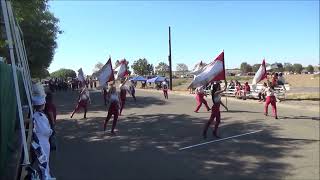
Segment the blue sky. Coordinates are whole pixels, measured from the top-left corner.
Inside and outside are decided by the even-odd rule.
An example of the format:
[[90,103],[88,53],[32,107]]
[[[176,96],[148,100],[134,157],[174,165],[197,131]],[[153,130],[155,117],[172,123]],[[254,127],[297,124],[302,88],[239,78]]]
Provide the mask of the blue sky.
[[85,74],[91,74],[95,64],[99,62],[105,63],[110,54],[114,63],[116,59],[126,58],[131,64],[139,58],[145,58],[155,66],[162,61],[167,62],[168,52],[168,26],[171,26],[172,40],[172,53],[173,71],[177,63],[186,63],[190,69],[201,60],[207,62],[212,61],[223,49],[225,53],[225,60],[226,68],[232,68],[239,67],[244,60],[250,64],[260,63],[264,57],[267,63],[282,62],[300,63],[304,65],[311,64],[315,65],[319,64],[319,1],[226,1],[203,1],[199,2],[193,1],[175,1],[171,2],[159,1],[122,1],[118,2],[108,1],[50,1],[50,10],[60,19],[60,26],[64,33],[58,37],[58,47],[49,71],[52,72],[61,68],[70,68],[76,70],[82,67]]

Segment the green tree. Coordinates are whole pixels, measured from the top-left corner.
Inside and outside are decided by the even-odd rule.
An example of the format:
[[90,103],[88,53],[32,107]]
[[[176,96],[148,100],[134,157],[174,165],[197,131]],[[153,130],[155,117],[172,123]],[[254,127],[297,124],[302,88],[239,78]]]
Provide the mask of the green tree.
[[284,70],[290,72],[294,71],[293,66],[291,63],[284,63],[283,68],[284,66]]
[[254,64],[252,67],[252,71],[255,72],[257,72],[259,69],[261,65],[262,64]]
[[76,78],[76,72],[74,70],[61,68],[62,69],[60,69],[56,71],[51,73],[50,76],[52,77],[59,78],[63,78],[65,79],[69,77]]
[[141,58],[136,61],[135,60],[132,66],[131,64],[131,67],[133,70],[135,74],[140,75],[149,75],[153,73],[153,65],[148,63],[147,59],[143,58],[142,60]]
[[312,74],[313,74],[314,70],[314,67],[312,65],[308,65],[306,69],[306,70]]
[[277,63],[278,68],[278,72],[283,72],[284,71],[284,67],[282,63]]
[[40,76],[43,69],[47,69],[50,65],[53,59],[54,53],[57,46],[56,40],[58,35],[63,32],[59,28],[58,23],[59,21],[49,9],[48,0],[35,0],[29,1],[13,0],[13,9],[17,20],[20,26],[23,33],[24,41],[29,63],[29,67],[32,75],[34,77]]
[[95,65],[95,66],[93,70],[93,73],[95,73],[99,71],[104,65],[103,63],[99,62]]
[[179,71],[185,73],[188,71],[188,66],[187,65],[183,63],[179,63],[178,65],[177,63],[176,70],[177,71]]
[[39,77],[41,79],[49,77],[50,75],[49,71],[46,69],[41,69],[39,72],[37,77]]
[[155,70],[157,74],[164,75],[168,72],[169,72],[169,65],[165,64],[167,63],[161,62],[158,64],[159,65],[155,67]]
[[244,63],[241,63],[240,68],[240,70],[244,73],[252,72],[252,66],[246,62],[242,62]]
[[294,72],[299,73],[300,74],[303,69],[303,66],[300,64],[294,64],[293,67]]

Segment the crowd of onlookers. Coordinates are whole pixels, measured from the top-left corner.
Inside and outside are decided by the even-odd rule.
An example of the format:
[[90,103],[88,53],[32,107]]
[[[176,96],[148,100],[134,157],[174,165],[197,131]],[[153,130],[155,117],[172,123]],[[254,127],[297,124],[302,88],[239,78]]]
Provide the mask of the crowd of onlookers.
[[[51,79],[43,81],[44,86],[48,88],[51,92],[59,91],[76,90],[80,89],[81,85],[81,81],[80,81],[76,78],[65,79],[63,78],[51,78]],[[85,84],[87,88],[96,88],[97,86],[97,80],[92,78],[87,77],[85,81]]]
[[[230,80],[230,82],[228,85],[227,89],[230,90],[234,90],[235,92],[235,97],[244,99],[245,100],[247,96],[252,90],[248,82],[245,82],[242,86],[241,83],[239,81],[235,80],[236,81]],[[266,81],[270,81],[271,85],[272,83],[273,88],[279,87],[281,86],[285,91],[285,79],[282,72],[278,73],[272,73],[271,76],[271,82],[269,79]],[[266,95],[265,95],[264,91],[267,86],[267,82],[264,82],[262,88],[259,89],[258,94],[259,101],[265,101],[265,99]],[[255,90],[256,86],[252,89]]]
[[[252,93],[251,92],[256,90],[256,87],[257,86],[250,86],[248,82],[244,82],[244,84],[242,84],[237,80],[230,80],[227,87],[227,91],[231,91],[235,93],[233,95],[237,98],[243,99],[246,100],[248,94]],[[285,80],[284,76],[282,72],[278,73],[277,74],[276,72],[271,74],[271,80],[268,79],[274,88],[277,87],[282,87],[285,91]],[[262,87],[259,89],[257,89],[258,91],[258,97],[259,101],[265,101],[266,97],[265,93],[263,93],[265,88],[267,87],[267,82],[264,82]],[[208,90],[210,89],[211,85],[212,84],[208,84],[205,89],[209,92]],[[195,93],[195,89],[188,89],[190,90],[190,94],[194,94]]]

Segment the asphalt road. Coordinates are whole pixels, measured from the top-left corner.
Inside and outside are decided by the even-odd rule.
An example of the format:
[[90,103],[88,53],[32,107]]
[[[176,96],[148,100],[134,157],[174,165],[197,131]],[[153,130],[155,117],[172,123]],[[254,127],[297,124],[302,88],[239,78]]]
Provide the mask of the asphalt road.
[[[87,119],[82,119],[83,113],[75,114],[74,118],[70,119],[70,114],[74,107],[77,94],[73,92],[59,92],[54,95],[58,110],[57,134],[58,138],[58,151],[51,153],[51,169],[55,177],[59,180],[111,180],[115,179],[148,180],[158,179],[163,180],[247,179],[319,179],[319,112],[309,110],[307,108],[278,107],[279,116],[278,120],[263,115],[263,104],[252,103],[228,100],[229,112],[224,112],[222,107],[222,122],[220,126],[219,133],[222,138],[260,130],[261,132],[180,151],[179,148],[199,143],[206,142],[202,139],[201,134],[204,124],[210,116],[210,112],[206,112],[205,108],[201,106],[200,113],[193,113],[196,103],[194,97],[169,94],[169,100],[165,100],[161,93],[142,91],[137,90],[137,103],[129,96],[123,113],[118,122],[116,136],[110,136],[109,132],[103,133],[103,122],[106,116],[106,112],[101,93],[97,92],[91,92],[92,103],[89,108]],[[207,141],[214,140],[209,130]],[[111,129],[111,121],[106,128]]]

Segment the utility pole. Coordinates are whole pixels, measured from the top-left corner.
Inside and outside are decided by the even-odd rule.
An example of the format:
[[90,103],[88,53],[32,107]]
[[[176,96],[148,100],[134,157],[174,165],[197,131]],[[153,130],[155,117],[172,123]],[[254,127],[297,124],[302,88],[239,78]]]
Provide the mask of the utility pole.
[[171,29],[169,25],[169,57],[168,55],[169,67],[170,78],[170,82],[169,85],[171,91],[172,89],[172,70],[171,55]]

